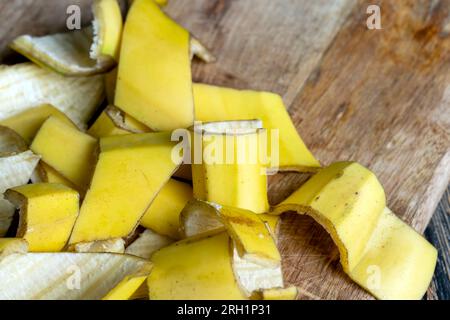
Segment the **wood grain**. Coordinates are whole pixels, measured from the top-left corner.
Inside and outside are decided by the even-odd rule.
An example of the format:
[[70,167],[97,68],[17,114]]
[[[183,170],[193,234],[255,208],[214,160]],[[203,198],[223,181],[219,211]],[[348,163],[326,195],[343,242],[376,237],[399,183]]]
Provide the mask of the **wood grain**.
[[[167,12],[201,39],[218,57],[217,63],[208,65],[195,62],[193,69],[194,80],[219,85],[275,91],[282,95],[296,126],[307,144],[324,164],[339,160],[355,160],[369,167],[377,173],[385,187],[390,207],[406,221],[422,233],[450,179],[450,17],[450,0],[432,1],[375,1],[382,9],[382,30],[368,30],[365,25],[367,1],[341,0],[334,1],[322,0],[171,0]],[[298,286],[303,299],[343,299],[372,298],[350,281],[340,268],[337,250],[326,233],[311,218],[287,214],[283,220],[280,247],[284,260],[283,265],[287,282]],[[11,62],[11,51],[5,49],[10,40],[22,33],[43,34],[64,30],[67,4],[79,4],[83,10],[83,22],[90,20],[89,0],[16,0],[0,2],[0,61]],[[270,198],[272,203],[279,202],[298,187],[305,179],[304,174],[284,173],[270,178]]]

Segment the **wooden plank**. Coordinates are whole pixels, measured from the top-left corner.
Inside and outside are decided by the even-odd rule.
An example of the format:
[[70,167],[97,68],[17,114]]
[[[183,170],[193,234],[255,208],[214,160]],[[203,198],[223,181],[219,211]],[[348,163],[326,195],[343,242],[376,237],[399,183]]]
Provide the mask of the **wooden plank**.
[[430,224],[425,233],[427,238],[438,250],[438,261],[434,277],[431,285],[427,293],[427,299],[440,300],[450,300],[450,218],[450,186],[449,186],[432,219]]

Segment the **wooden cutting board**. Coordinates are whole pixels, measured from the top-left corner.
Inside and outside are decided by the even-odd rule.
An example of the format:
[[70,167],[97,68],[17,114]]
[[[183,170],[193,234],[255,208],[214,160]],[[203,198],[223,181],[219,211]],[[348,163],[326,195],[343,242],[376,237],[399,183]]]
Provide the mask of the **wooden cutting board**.
[[[324,165],[339,160],[354,160],[374,170],[385,187],[389,205],[400,217],[420,232],[424,231],[450,179],[450,0],[433,1],[403,0],[394,1],[316,0],[171,0],[166,11],[210,48],[218,58],[215,64],[193,63],[194,81],[233,87],[274,91],[282,95],[295,124],[306,143]],[[340,267],[338,252],[330,238],[311,218],[287,214],[283,219],[280,241],[286,282],[299,286],[301,299],[354,299],[371,297],[348,279]],[[47,1],[16,0],[0,2],[0,59],[11,62],[11,53],[4,46],[16,36],[23,33],[43,34],[64,29],[67,4],[79,4],[83,10],[83,21],[89,21],[89,0],[71,0]],[[304,176],[293,173],[283,173],[270,178],[270,199],[272,203],[280,202],[304,181]],[[366,25],[368,4],[378,4],[381,9],[382,30],[369,30]]]

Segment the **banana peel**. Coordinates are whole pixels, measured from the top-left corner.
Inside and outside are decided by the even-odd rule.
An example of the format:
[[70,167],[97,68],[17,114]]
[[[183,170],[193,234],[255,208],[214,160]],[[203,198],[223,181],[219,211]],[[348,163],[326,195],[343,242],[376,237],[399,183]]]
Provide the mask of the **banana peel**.
[[87,192],[69,242],[70,246],[82,242],[88,242],[100,240],[107,240],[113,238],[125,238],[135,230],[146,210],[162,187],[169,179],[180,164],[173,161],[171,155],[174,142],[170,142],[170,133],[149,133],[107,137],[100,140],[100,152],[90,187]]
[[115,98],[115,105],[126,113],[135,118],[154,131],[167,131],[180,128],[186,128],[194,124],[194,108],[189,51],[190,46],[189,33],[165,15],[158,6],[151,0],[134,0],[128,13],[123,34]]
[[125,241],[121,238],[113,238],[106,240],[101,240],[89,242],[82,242],[78,243],[73,246],[73,251],[83,253],[125,253]]
[[260,293],[260,298],[263,300],[295,300],[298,295],[298,289],[294,286],[288,286],[290,287],[282,288],[274,288],[262,290]]
[[55,183],[64,185],[68,187],[76,190],[77,186],[63,176],[57,171],[53,168],[41,160],[37,169],[38,182],[53,183]]
[[179,217],[181,212],[185,206],[192,198],[192,187],[185,183],[172,179],[170,179],[158,194],[142,218],[140,224],[146,228],[151,229],[160,234],[165,235],[174,239],[179,239],[180,219]]
[[163,235],[159,234],[152,230],[147,229],[141,233],[135,241],[134,241],[126,248],[125,253],[131,255],[137,256],[146,259],[150,259],[153,253],[164,247],[165,247],[173,243],[174,241],[173,239]]
[[225,231],[220,233],[205,234],[183,240],[162,249],[153,254],[151,260],[153,264],[153,269],[148,278],[147,283],[149,290],[149,299],[154,300],[167,300],[171,299],[178,300],[222,300],[226,299],[239,300],[247,298],[235,278],[232,266],[232,248],[231,239]]
[[78,214],[79,206],[79,194],[74,190],[60,184],[51,184],[42,183],[38,184],[30,184],[8,189],[5,193],[5,197],[19,209],[20,218],[17,233],[17,237],[25,239],[28,243],[30,252],[55,252],[62,251],[66,244],[69,237]]
[[261,137],[264,137],[265,129],[261,128],[261,121],[229,121],[198,124],[191,128],[193,145],[192,152],[192,179],[195,198],[227,206],[246,209],[258,213],[263,213],[269,211],[269,205],[267,195],[267,182],[266,167],[262,154],[264,149],[261,145]]
[[137,273],[126,276],[122,281],[118,284],[103,297],[102,300],[129,300],[133,298],[138,290],[145,282],[151,270],[152,265],[148,265]]
[[15,131],[24,139],[27,144],[30,144],[41,126],[51,115],[66,123],[67,124],[76,128],[76,125],[63,113],[51,105],[47,104],[43,104],[34,108],[28,109],[10,118],[0,121],[0,125],[5,126]]
[[194,56],[199,58],[202,61],[206,63],[213,63],[217,60],[215,56],[197,39],[192,36],[191,35],[190,42],[190,50],[191,60],[192,60]]
[[8,255],[13,254],[20,253],[18,254],[23,254],[28,252],[28,244],[26,240],[18,238],[0,238],[0,260]]
[[29,151],[24,141],[19,135],[9,128],[0,126],[0,211],[0,237],[6,234],[11,224],[15,209],[13,205],[3,197],[3,193],[10,188],[26,184],[32,176],[35,169],[39,162],[40,157]]
[[87,133],[95,138],[100,138],[109,136],[130,134],[130,132],[121,128],[116,125],[108,114],[105,109],[100,115],[94,123],[89,129]]
[[50,104],[62,112],[80,128],[84,128],[94,112],[104,98],[104,87],[103,76],[77,77],[65,77],[38,66],[31,63],[24,63],[11,66],[0,66],[0,86],[2,89],[0,92],[0,121],[10,118],[19,114],[26,110],[45,104]]
[[404,223],[387,209],[384,191],[374,174],[359,164],[350,162],[338,162],[320,171],[295,192],[272,210],[271,214],[280,214],[286,211],[294,211],[301,214],[305,213],[311,216],[327,230],[339,249],[341,263],[345,272],[357,283],[379,299],[421,299],[426,291],[433,275],[437,257],[436,249],[421,236]]
[[94,16],[93,25],[84,29],[38,37],[27,35],[20,36],[11,43],[10,47],[39,65],[50,69],[63,75],[70,76],[86,76],[104,73],[112,69],[116,64],[116,59],[118,58],[122,28],[122,17],[119,5],[117,0],[98,0],[93,3],[92,9]]
[[96,253],[28,253],[26,254],[11,254],[0,259],[0,299],[6,300],[94,300],[102,298],[121,281],[127,276],[138,272],[149,265],[148,261],[132,256],[120,254]]
[[30,147],[32,151],[41,156],[43,161],[57,171],[65,178],[74,184],[80,192],[84,193],[90,181],[96,158],[95,152],[97,148],[98,142],[95,138],[78,130],[78,129],[55,117],[49,117],[40,128],[33,141]]
[[[320,164],[309,150],[299,135],[285,107],[281,97],[275,93],[246,90],[239,90],[195,83],[193,86],[195,106],[195,117],[197,121],[207,122],[231,120],[239,120],[258,119],[263,122],[263,127],[268,130],[268,137],[274,130],[278,130],[279,140],[279,145],[278,150],[272,150],[268,144],[268,152],[271,162],[268,167],[273,170],[311,172],[317,171],[320,166]],[[280,156],[275,155],[278,151]]]

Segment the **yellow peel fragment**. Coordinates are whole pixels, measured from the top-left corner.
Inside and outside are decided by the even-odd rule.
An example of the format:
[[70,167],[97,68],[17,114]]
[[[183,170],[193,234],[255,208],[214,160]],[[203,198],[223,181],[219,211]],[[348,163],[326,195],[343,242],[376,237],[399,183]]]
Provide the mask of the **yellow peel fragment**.
[[11,66],[0,66],[0,104],[0,120],[8,119],[24,111],[38,106],[44,104],[51,104],[66,115],[80,128],[84,128],[97,107],[99,106],[103,99],[104,95],[104,85],[102,76],[80,77],[65,77],[30,63],[23,63]]
[[400,220],[387,209],[384,191],[374,174],[367,169],[356,163],[348,162],[339,162],[332,165],[320,171],[289,197],[273,209],[272,213],[277,214],[287,211],[295,211],[301,214],[305,213],[310,215],[328,231],[339,249],[341,261],[344,271],[356,282],[378,298],[383,299],[420,299],[424,294],[432,277],[436,261],[437,254],[435,248],[416,232]]
[[[246,209],[258,213],[268,212],[269,206],[267,195],[267,184],[266,167],[261,158],[262,148],[259,140],[265,131],[261,126],[261,121],[226,121],[224,122],[212,122],[194,126],[193,133],[192,179],[195,198],[227,206]],[[197,146],[201,146],[201,150],[196,150]]]
[[130,132],[120,128],[116,125],[106,111],[103,111],[98,118],[90,128],[87,132],[90,135],[96,138],[100,138],[109,136],[120,135],[130,134]]
[[149,297],[153,300],[165,300],[169,299],[184,300],[196,300],[227,299],[240,300],[246,298],[237,283],[232,268],[232,254],[230,237],[225,233],[208,234],[183,240],[160,250],[153,255],[151,260],[154,266],[148,278]]
[[89,242],[82,242],[78,243],[73,246],[74,251],[82,253],[83,252],[88,253],[86,252],[97,253],[125,253],[125,241],[121,238],[111,238],[113,239],[95,241]]
[[264,300],[295,300],[298,294],[298,289],[294,286],[289,286],[291,287],[283,288],[275,288],[262,290],[261,294],[261,298]]
[[134,134],[101,138],[100,143],[100,153],[91,184],[80,210],[80,214],[75,226],[69,244],[114,238],[126,237],[133,231],[158,192],[180,164],[172,161],[171,153],[174,143],[170,141],[170,133],[149,133],[147,134]]
[[146,281],[149,271],[143,275],[140,273],[137,275],[131,275],[127,276],[107,294],[102,300],[130,300],[143,283]]
[[63,249],[69,237],[78,214],[79,204],[79,196],[76,191],[60,184],[51,184],[42,183],[38,184],[30,184],[6,190],[5,197],[17,207],[20,209],[20,217],[17,237],[25,239],[28,243],[30,252],[57,252]]
[[43,161],[52,167],[67,179],[76,185],[80,191],[86,190],[90,180],[95,161],[95,152],[98,143],[96,139],[82,132],[70,125],[54,117],[50,117],[41,127],[35,137],[30,147],[32,151],[41,156]]
[[77,189],[77,186],[63,176],[57,171],[53,168],[44,162],[40,160],[39,167],[38,169],[37,169],[39,177],[41,181],[41,182],[52,183],[62,184],[68,187],[73,189]]
[[179,223],[180,219],[179,216],[186,203],[192,199],[192,189],[188,184],[172,179],[170,179],[158,194],[142,218],[140,224],[146,228],[151,229],[160,234],[168,236],[174,239],[180,239],[179,230],[180,226]]
[[134,0],[128,14],[124,29],[120,58],[115,99],[115,105],[131,116],[137,119],[154,131],[163,131],[190,127],[194,121],[194,109],[189,52],[189,33],[165,15],[157,5],[151,0]]
[[[319,163],[305,145],[292,122],[280,96],[274,93],[245,90],[238,90],[213,86],[204,84],[193,84],[195,104],[195,115],[196,120],[206,122],[232,120],[239,120],[258,119],[263,122],[263,127],[268,129],[269,137],[272,130],[279,130],[279,170],[311,171],[315,171],[320,167]],[[268,166],[277,168],[277,164],[273,164]],[[272,152],[269,147],[269,155]]]
[[28,244],[26,240],[18,238],[0,238],[0,260],[8,255],[18,253],[23,254],[28,252]]
[[51,116],[53,116],[65,122],[69,125],[76,127],[74,123],[63,113],[54,107],[48,104],[45,104],[40,106],[26,110],[10,118],[0,121],[0,125],[2,125],[10,128],[19,134],[28,144],[32,141],[42,124]]

